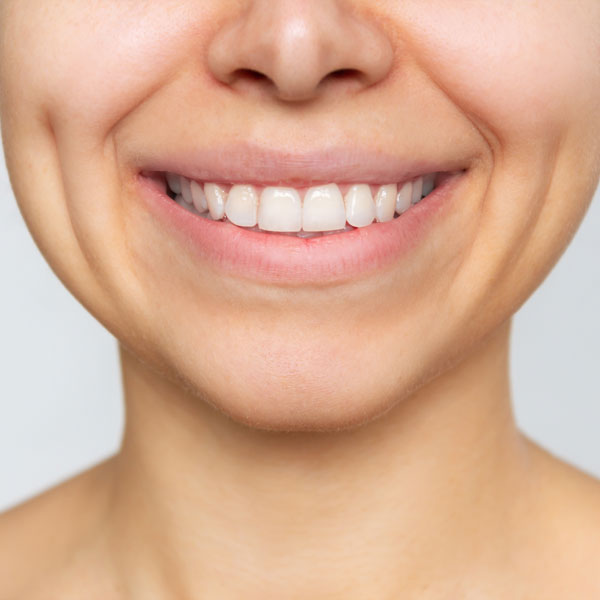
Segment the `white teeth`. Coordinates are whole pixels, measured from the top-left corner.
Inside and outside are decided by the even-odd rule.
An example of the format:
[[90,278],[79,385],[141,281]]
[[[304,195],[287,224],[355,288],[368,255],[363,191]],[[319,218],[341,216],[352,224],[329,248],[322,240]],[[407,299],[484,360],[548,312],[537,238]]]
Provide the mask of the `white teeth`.
[[261,194],[258,215],[258,225],[262,230],[280,232],[297,232],[301,230],[302,226],[302,202],[299,194],[294,188],[270,187],[266,187]]
[[191,193],[193,201],[194,206],[198,212],[203,213],[208,210],[208,206],[206,198],[203,190],[201,186],[195,181],[191,181]]
[[191,181],[181,176],[180,182],[181,180],[181,193],[185,201],[189,204],[193,204],[193,199],[191,191]]
[[312,187],[308,189],[304,198],[303,209],[303,230],[311,232],[318,231],[338,230],[345,228],[346,218],[346,214],[342,195],[337,184],[331,184],[320,186]]
[[166,178],[170,189],[176,194],[181,194],[181,187],[180,176],[171,173],[167,173]]
[[385,222],[394,219],[395,204],[396,206],[397,187],[396,183],[380,186],[375,198],[375,217],[378,222]]
[[246,227],[254,227],[257,223],[257,216],[258,198],[256,190],[253,185],[235,185],[230,189],[225,206],[225,213],[228,219],[235,225]]
[[373,221],[386,222],[403,213],[435,189],[436,172],[399,184],[380,185],[373,199],[372,186],[367,184],[352,184],[343,198],[337,183],[310,187],[306,192],[303,201],[297,189],[289,187],[269,186],[261,189],[251,185],[234,184],[227,193],[227,186],[211,183],[202,184],[172,173],[166,173],[166,178],[171,197],[176,196],[174,201],[193,213],[214,220],[220,220],[225,217],[235,225],[261,231],[279,232],[306,238],[330,234],[370,225]]
[[422,195],[423,197],[429,195],[433,191],[434,187],[435,178],[435,174],[430,174],[423,176],[423,182]]
[[227,198],[227,191],[222,187],[213,183],[205,183],[204,190],[210,214],[213,220],[218,220],[222,219],[225,213],[225,205]]
[[419,177],[413,181],[412,196],[411,202],[414,204],[418,203],[421,200],[423,187],[423,177]]
[[369,185],[363,184],[351,185],[345,197],[346,221],[355,227],[363,227],[372,223],[375,217],[375,207]]
[[397,194],[395,210],[398,214],[401,214],[407,210],[411,206],[412,194],[412,182],[407,182],[403,184]]

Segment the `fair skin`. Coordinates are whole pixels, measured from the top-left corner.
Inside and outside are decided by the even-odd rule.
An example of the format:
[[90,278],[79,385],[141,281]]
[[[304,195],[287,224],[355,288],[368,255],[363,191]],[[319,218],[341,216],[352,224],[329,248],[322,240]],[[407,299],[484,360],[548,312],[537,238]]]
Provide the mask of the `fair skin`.
[[[511,409],[508,353],[511,316],[546,276],[571,239],[597,187],[600,162],[600,5],[594,0],[503,1],[235,0],[84,3],[74,0],[4,0],[0,5],[0,112],[8,167],[19,205],[33,237],[56,274],[91,313],[120,340],[127,420],[122,448],[115,457],[0,516],[0,597],[10,600],[93,597],[114,599],[241,598],[564,599],[600,596],[600,577],[594,567],[600,550],[599,483],[547,454],[517,431]],[[246,183],[263,183],[255,157],[269,151],[266,169],[281,169],[281,183],[304,185],[317,182],[356,183],[346,160],[348,150],[422,164],[432,162],[457,176],[416,242],[407,244],[391,261],[343,278],[305,268],[301,280],[275,281],[229,268],[166,226],[148,191],[155,163],[184,164],[200,173],[217,147],[223,154],[232,184],[243,169]],[[357,167],[376,184],[378,164],[366,160]],[[317,151],[329,152],[327,160],[305,159]],[[233,232],[233,225],[215,222],[210,226]],[[283,253],[283,270],[296,259]]]

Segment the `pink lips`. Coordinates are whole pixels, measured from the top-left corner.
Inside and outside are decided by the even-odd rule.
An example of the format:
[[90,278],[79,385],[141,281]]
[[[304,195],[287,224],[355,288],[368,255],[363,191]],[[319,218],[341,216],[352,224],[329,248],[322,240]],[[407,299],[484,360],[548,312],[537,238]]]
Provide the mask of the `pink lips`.
[[[356,279],[405,259],[451,207],[455,191],[464,173],[460,172],[446,177],[431,194],[394,220],[321,237],[305,238],[246,230],[227,222],[209,220],[193,214],[176,204],[154,178],[139,174],[141,197],[149,214],[155,217],[157,226],[181,244],[182,251],[220,271],[239,278],[278,285],[328,285]],[[199,181],[257,183],[261,185],[283,183],[297,187],[320,182],[352,182],[381,183],[398,182],[427,173],[459,171],[465,163],[413,161],[409,162],[378,154],[367,154],[344,150],[305,154],[278,153],[255,147],[186,153],[185,158],[172,157],[169,161],[145,161],[140,173],[174,172]]]
[[203,149],[194,148],[169,154],[168,158],[139,158],[138,171],[151,172],[171,172],[199,181],[254,184],[261,185],[289,185],[297,188],[322,183],[362,183],[381,184],[402,182],[425,174],[439,172],[455,172],[465,168],[465,159],[443,157],[423,159],[417,157],[403,158],[379,152],[371,152],[343,147],[335,147],[315,152],[277,151],[253,144],[240,144],[234,147],[226,146]]

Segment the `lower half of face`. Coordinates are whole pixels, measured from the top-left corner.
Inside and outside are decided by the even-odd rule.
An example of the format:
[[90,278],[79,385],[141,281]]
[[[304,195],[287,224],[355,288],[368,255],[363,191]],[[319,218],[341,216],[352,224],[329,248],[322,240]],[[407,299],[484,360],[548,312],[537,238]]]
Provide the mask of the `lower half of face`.
[[471,2],[308,2],[299,9],[286,2],[119,2],[112,0],[89,9],[74,1],[60,2],[49,13],[47,0],[7,1],[2,6],[0,61],[1,113],[7,160],[17,198],[31,232],[53,269],[83,304],[132,351],[187,393],[213,404],[241,422],[268,429],[323,430],[359,425],[388,410],[457,362],[510,317],[548,272],[572,237],[598,182],[600,123],[600,8],[594,0],[573,3],[551,0],[541,8],[511,0],[491,4]]

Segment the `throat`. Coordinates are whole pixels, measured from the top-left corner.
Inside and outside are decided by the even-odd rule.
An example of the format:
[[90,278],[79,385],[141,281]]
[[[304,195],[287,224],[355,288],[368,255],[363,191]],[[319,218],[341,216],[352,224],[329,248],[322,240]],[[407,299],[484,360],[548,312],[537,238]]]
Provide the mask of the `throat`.
[[233,421],[145,366],[123,349],[122,358],[128,419],[121,451],[113,527],[127,560],[156,580],[157,589],[186,591],[191,597],[239,598],[251,590],[258,597],[304,597],[407,597],[406,581],[434,581],[447,585],[451,573],[463,573],[466,564],[474,576],[481,564],[499,564],[507,543],[506,516],[521,508],[515,501],[526,478],[523,446],[512,417],[504,360],[507,338],[506,331],[450,371],[429,384],[381,418],[353,430],[329,432],[274,432],[254,430]]

